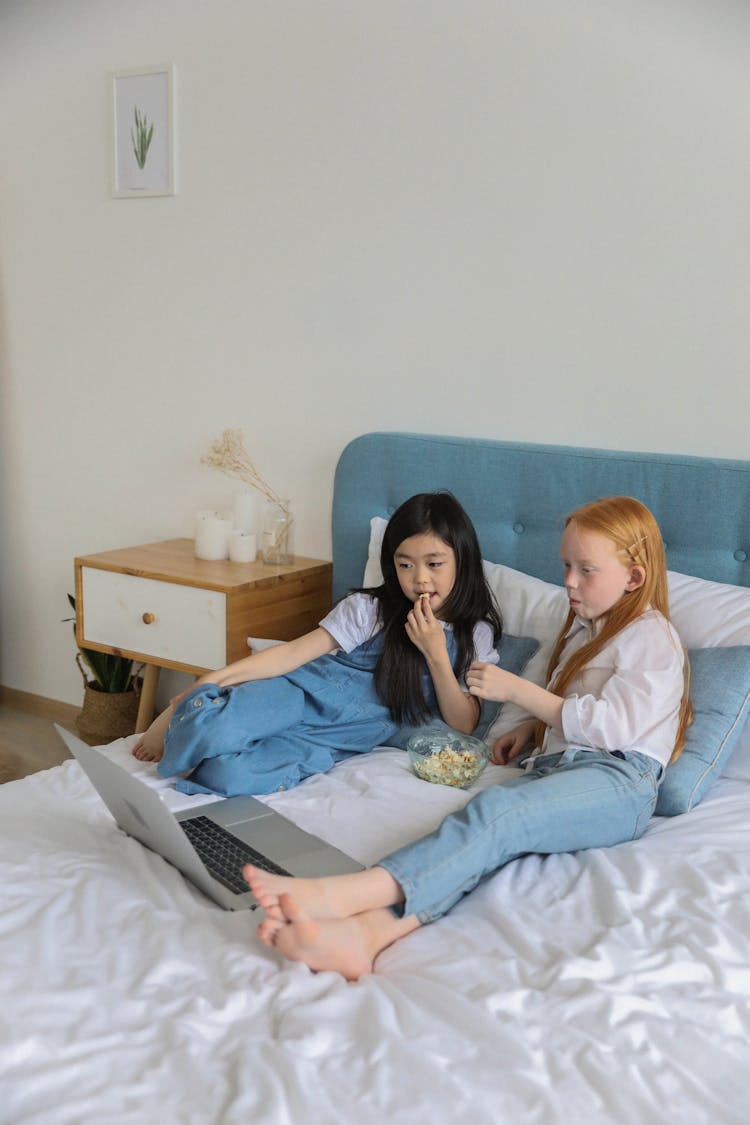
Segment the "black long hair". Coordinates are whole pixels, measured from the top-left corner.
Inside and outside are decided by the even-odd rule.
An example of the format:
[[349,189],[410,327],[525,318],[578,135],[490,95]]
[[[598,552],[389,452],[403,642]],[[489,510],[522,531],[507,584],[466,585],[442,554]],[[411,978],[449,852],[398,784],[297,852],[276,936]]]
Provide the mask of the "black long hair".
[[484,575],[480,548],[474,525],[452,492],[440,491],[414,495],[403,503],[392,515],[386,527],[381,548],[381,567],[384,579],[382,585],[361,590],[377,599],[383,634],[383,649],[376,666],[374,680],[378,695],[388,708],[394,721],[400,723],[418,723],[428,718],[430,713],[422,686],[422,675],[425,666],[423,656],[408,638],[405,627],[406,617],[414,605],[401,589],[394,559],[397,550],[404,540],[416,535],[432,533],[453,549],[455,555],[456,575],[454,585],[440,612],[441,618],[452,625],[457,647],[454,671],[458,678],[464,676],[476,654],[473,636],[474,627],[482,620],[489,622],[498,640],[502,631],[500,612]]

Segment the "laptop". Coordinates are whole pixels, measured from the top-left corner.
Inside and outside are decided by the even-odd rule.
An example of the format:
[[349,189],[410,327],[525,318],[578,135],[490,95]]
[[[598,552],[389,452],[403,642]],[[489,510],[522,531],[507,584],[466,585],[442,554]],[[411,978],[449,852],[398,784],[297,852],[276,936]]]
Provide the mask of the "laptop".
[[95,748],[91,747],[55,723],[57,732],[81,766],[121,829],[167,860],[219,906],[229,910],[253,909],[258,905],[240,872],[246,862],[278,873],[297,876],[317,876],[362,871],[362,865],[319,838],[308,833],[268,806],[250,796],[225,798],[174,813],[169,810],[156,791]]

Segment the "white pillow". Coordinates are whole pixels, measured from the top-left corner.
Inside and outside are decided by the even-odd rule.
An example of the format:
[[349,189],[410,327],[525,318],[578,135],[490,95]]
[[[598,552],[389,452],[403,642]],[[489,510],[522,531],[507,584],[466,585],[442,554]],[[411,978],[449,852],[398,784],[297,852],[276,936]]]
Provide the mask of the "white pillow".
[[668,574],[671,616],[684,644],[689,648],[721,647],[750,644],[750,588],[734,586],[706,580],[671,571]]
[[[750,588],[733,586],[670,571],[668,575],[671,617],[686,648],[722,647],[736,645],[750,645]],[[505,629],[513,635],[534,637],[540,641],[540,648],[524,670],[524,677],[543,685],[553,644],[567,614],[568,604],[564,588],[541,580],[503,565],[484,561],[485,574],[500,608]],[[381,584],[380,551],[387,521],[379,516],[370,520],[371,533],[364,586]],[[730,760],[722,771],[722,775],[750,781],[750,720],[745,726]],[[488,742],[510,729],[526,715],[506,704],[485,737]]]
[[514,635],[532,636],[551,649],[568,613],[568,599],[564,588],[518,571],[502,564],[484,561],[483,565],[486,578],[500,608],[504,628]]
[[[541,645],[524,669],[523,677],[542,686],[546,683],[547,668],[554,644],[568,614],[568,598],[563,587],[555,585],[500,564],[483,561],[486,578],[500,609],[504,628],[513,635],[535,637]],[[505,703],[484,739],[490,746],[499,737],[528,718],[528,714],[513,703]]]
[[285,642],[279,640],[263,638],[247,637],[247,644],[254,654],[263,651],[268,648],[276,646]]
[[368,558],[365,569],[363,583],[364,587],[374,587],[382,584],[383,576],[380,561],[380,555],[384,533],[388,521],[381,517],[373,517],[370,521],[370,538],[368,550]]

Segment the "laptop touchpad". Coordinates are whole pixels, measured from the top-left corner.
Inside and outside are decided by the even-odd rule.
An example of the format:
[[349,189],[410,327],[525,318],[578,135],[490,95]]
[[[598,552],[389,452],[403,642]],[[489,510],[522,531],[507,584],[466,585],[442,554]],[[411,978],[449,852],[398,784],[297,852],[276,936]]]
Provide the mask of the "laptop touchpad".
[[289,821],[278,817],[260,818],[244,825],[238,824],[232,825],[231,831],[250,846],[283,866],[285,859],[320,847],[320,840],[309,836]]

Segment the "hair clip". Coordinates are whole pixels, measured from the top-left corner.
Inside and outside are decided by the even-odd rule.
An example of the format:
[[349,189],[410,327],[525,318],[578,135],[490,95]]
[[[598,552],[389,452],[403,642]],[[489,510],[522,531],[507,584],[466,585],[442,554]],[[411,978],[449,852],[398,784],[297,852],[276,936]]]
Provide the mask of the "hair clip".
[[644,542],[648,539],[648,535],[644,535],[644,536],[637,540],[626,549],[627,553],[632,556],[633,550],[640,544]]

